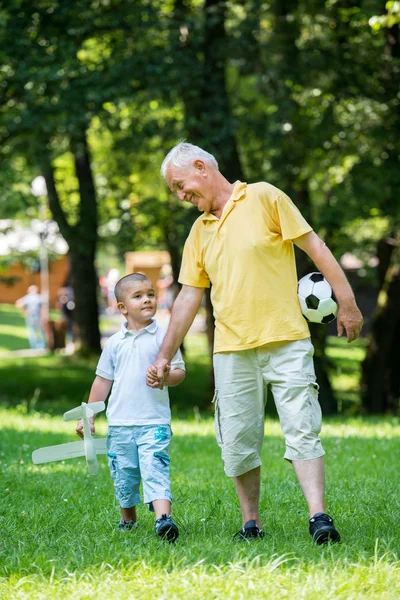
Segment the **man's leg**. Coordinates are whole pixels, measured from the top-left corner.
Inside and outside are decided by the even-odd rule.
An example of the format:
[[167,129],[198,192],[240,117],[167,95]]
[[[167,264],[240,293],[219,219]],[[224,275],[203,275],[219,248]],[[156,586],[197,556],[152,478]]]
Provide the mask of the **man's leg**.
[[233,478],[241,507],[243,526],[250,521],[256,521],[257,527],[253,524],[243,537],[250,538],[261,537],[260,533],[261,526],[259,512],[261,450],[264,432],[264,386],[261,372],[257,363],[254,350],[248,350],[228,353],[214,353],[214,368],[216,385],[215,396],[215,413],[214,420],[217,442],[221,449],[226,476]]
[[234,478],[233,477],[241,508],[243,526],[250,520],[255,520],[259,528],[262,529],[259,513],[260,481],[260,466]]
[[325,488],[324,461],[324,456],[315,459],[299,461],[291,461],[298,480],[308,505],[310,516],[311,517],[317,513],[326,513],[324,496]]

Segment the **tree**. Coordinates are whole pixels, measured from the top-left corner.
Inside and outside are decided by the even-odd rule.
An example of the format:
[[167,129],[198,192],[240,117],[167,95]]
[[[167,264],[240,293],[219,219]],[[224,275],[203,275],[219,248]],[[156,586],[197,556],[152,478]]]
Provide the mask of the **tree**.
[[[150,49],[154,48],[157,22],[157,3],[130,0],[96,4],[83,0],[68,5],[51,0],[40,0],[33,4],[25,0],[8,2],[1,12],[3,26],[0,31],[2,60],[1,87],[0,139],[3,152],[24,156],[29,165],[45,175],[48,189],[50,209],[70,247],[72,278],[76,300],[76,318],[82,348],[99,353],[100,347],[96,290],[97,278],[94,265],[97,243],[98,209],[88,134],[94,115],[105,113],[104,102],[133,95],[151,73]],[[71,155],[74,166],[78,201],[74,204],[57,192],[54,159],[68,151]]]

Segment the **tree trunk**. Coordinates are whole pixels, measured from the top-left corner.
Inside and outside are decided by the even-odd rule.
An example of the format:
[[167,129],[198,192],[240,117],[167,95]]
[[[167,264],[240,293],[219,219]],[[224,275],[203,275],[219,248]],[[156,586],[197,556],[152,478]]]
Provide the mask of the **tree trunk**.
[[378,298],[378,306],[372,324],[367,354],[362,366],[362,393],[363,405],[366,411],[371,414],[380,414],[397,412],[399,408],[400,384],[399,373],[400,355],[398,337],[400,329],[400,240],[398,239],[396,248],[392,253],[390,266],[387,271],[384,284]]
[[70,250],[71,266],[71,281],[75,295],[75,316],[80,353],[100,353],[101,349],[100,344],[100,335],[98,317],[98,312],[97,289],[98,284],[97,275],[94,265],[94,256],[86,252],[82,252]]
[[75,317],[77,340],[82,353],[100,353],[100,335],[98,319],[97,287],[98,283],[94,264],[97,244],[97,202],[91,169],[90,158],[85,132],[81,136],[71,141],[71,149],[74,155],[76,175],[78,180],[80,195],[79,219],[76,225],[70,225],[62,208],[56,187],[52,165],[50,160],[42,166],[47,186],[50,210],[69,246],[71,265],[71,281],[75,296]]

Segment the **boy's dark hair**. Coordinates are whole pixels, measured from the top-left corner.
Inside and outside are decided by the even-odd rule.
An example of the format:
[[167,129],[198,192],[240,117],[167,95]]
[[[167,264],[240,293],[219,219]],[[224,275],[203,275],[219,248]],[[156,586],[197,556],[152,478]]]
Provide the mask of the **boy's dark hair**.
[[131,273],[121,278],[116,284],[114,292],[117,302],[123,302],[123,298],[127,288],[130,283],[134,281],[151,281],[148,276],[142,273],[137,272],[135,273]]

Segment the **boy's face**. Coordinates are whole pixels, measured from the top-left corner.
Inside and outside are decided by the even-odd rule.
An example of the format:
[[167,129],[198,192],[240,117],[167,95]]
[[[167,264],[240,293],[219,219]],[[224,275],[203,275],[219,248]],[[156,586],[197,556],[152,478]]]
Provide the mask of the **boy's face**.
[[142,281],[132,281],[125,290],[123,302],[118,302],[118,308],[126,318],[130,317],[130,318],[139,324],[147,322],[154,316],[157,307],[156,296],[151,281],[147,280]]

